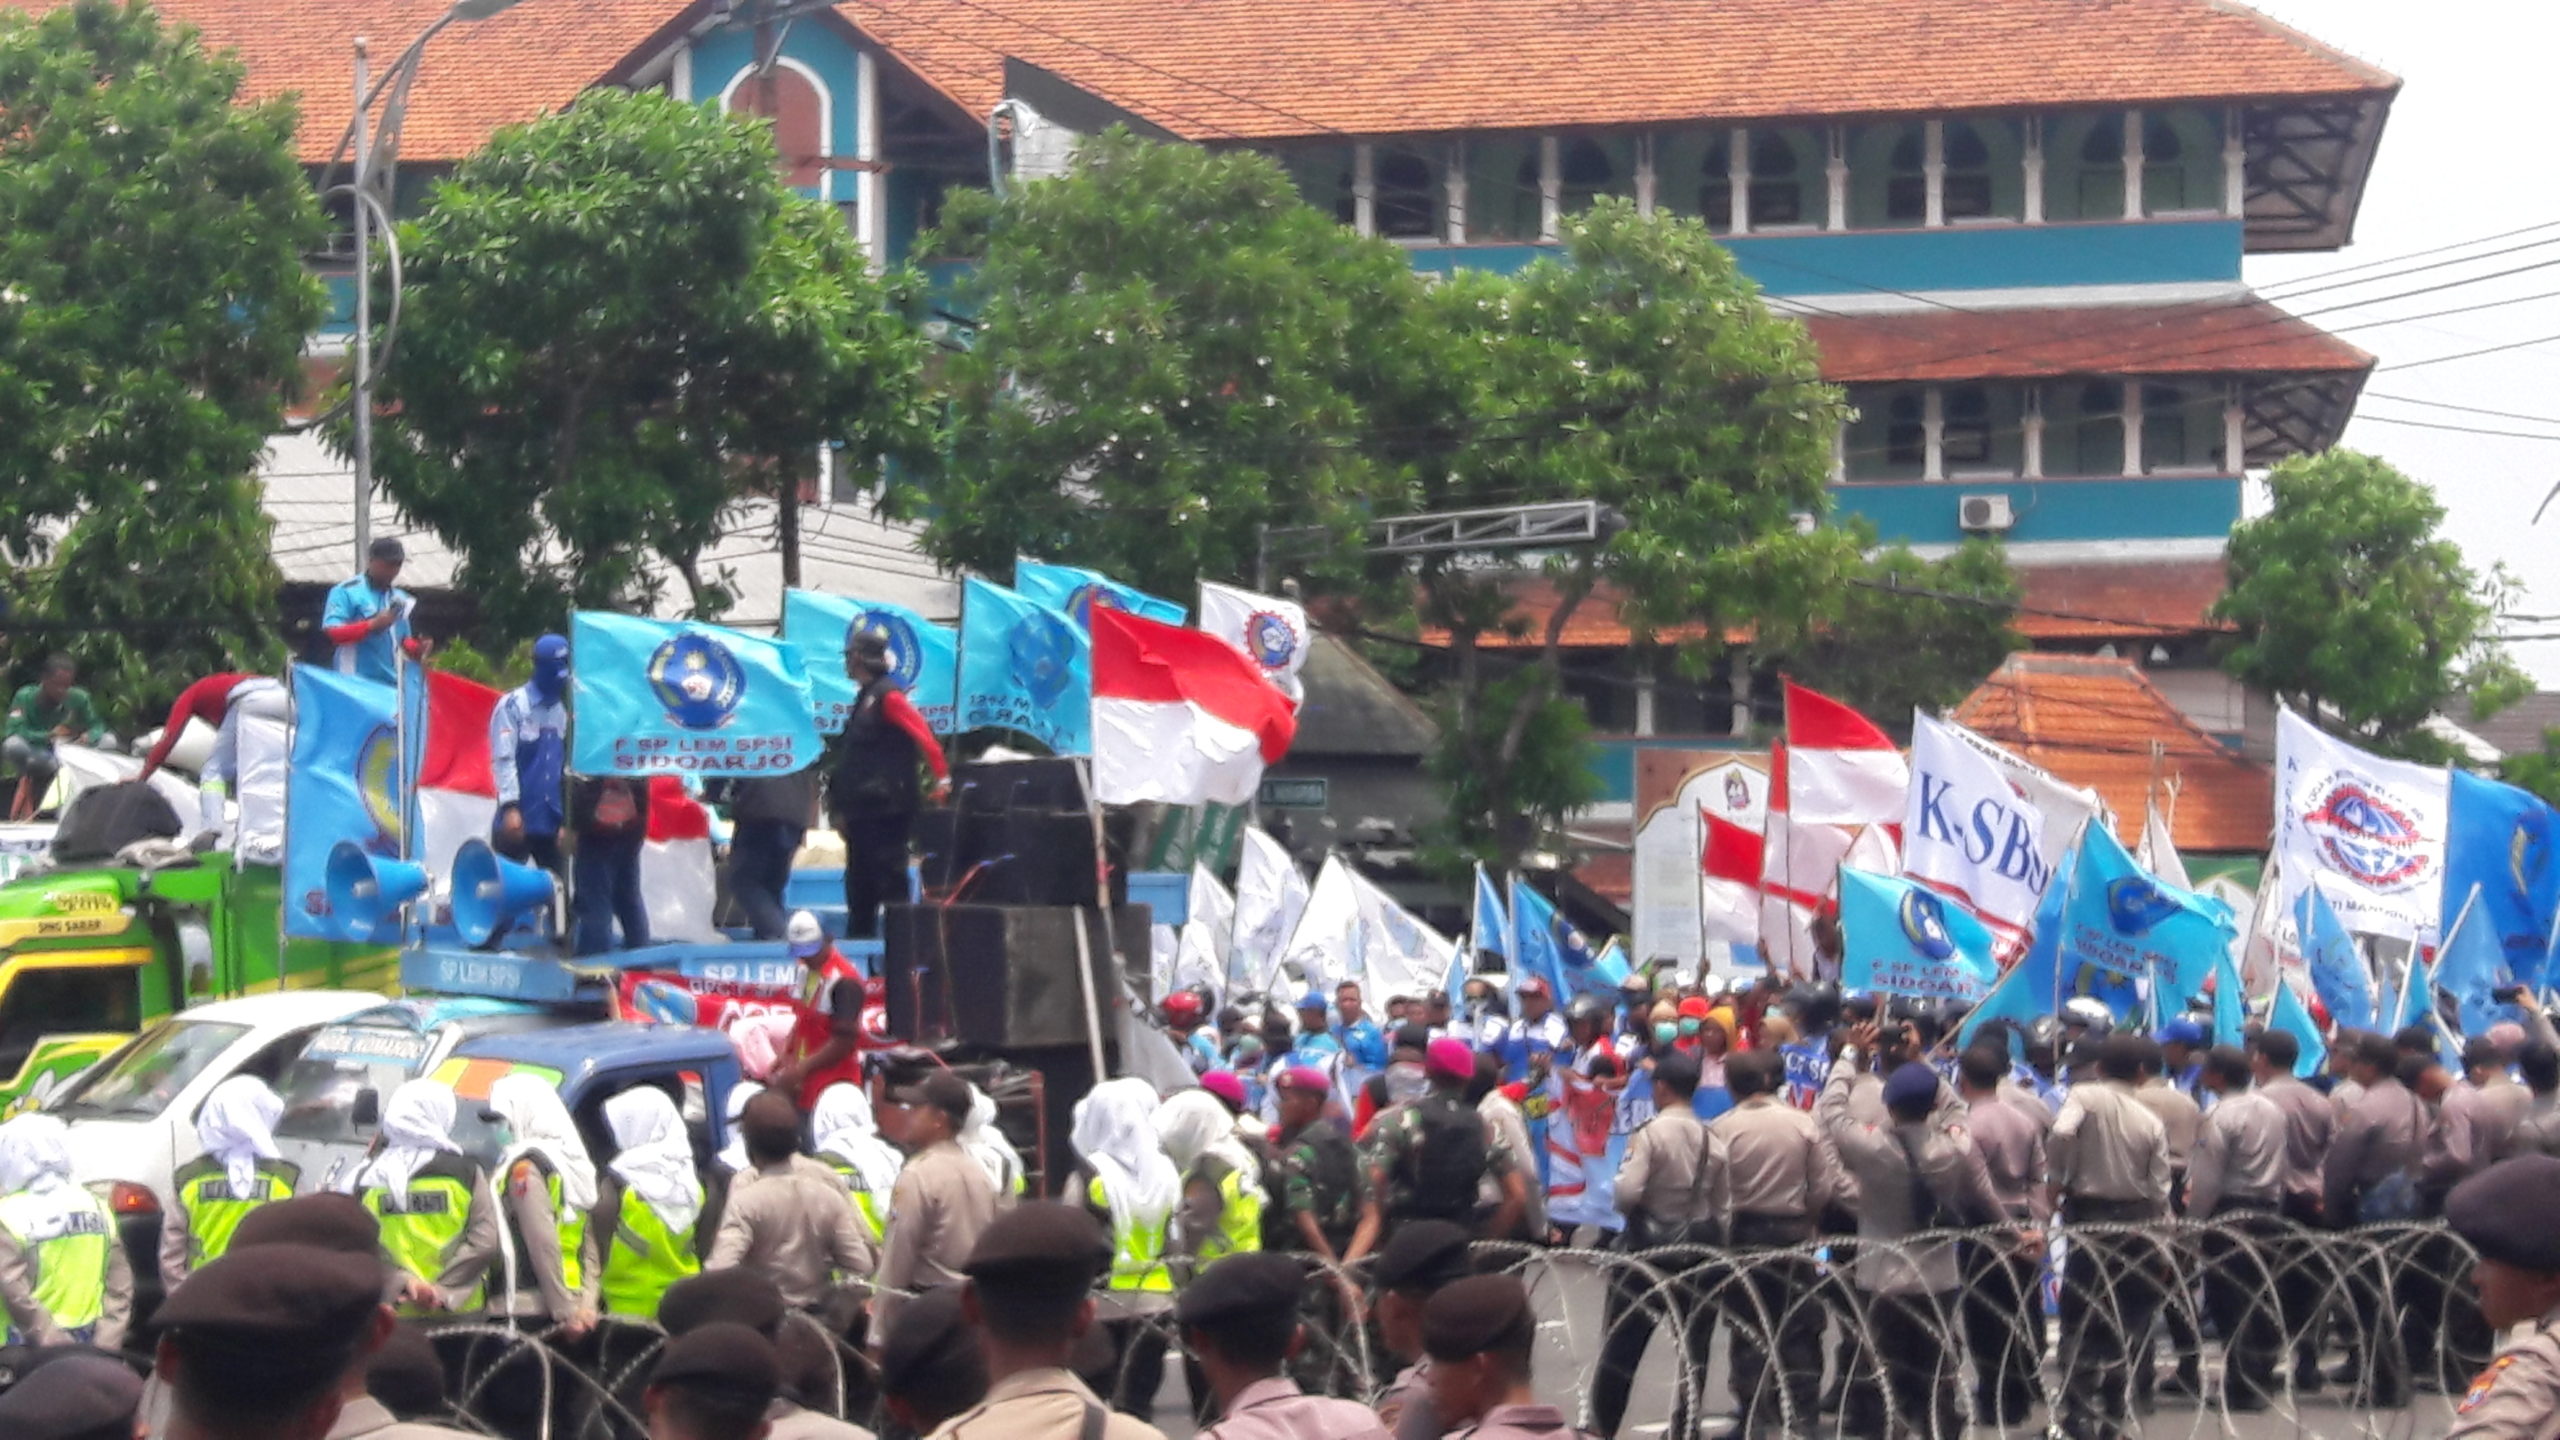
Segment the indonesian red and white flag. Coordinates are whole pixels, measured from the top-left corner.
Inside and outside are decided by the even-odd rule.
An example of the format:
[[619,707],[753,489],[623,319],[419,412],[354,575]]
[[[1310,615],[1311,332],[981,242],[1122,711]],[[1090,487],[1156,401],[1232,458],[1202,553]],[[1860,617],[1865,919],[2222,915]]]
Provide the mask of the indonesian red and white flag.
[[1295,702],[1303,698],[1299,677],[1312,636],[1304,607],[1291,600],[1204,581],[1199,588],[1198,628],[1219,637],[1251,659],[1267,680]]
[[502,692],[457,675],[429,669],[426,675],[426,718],[418,784],[421,846],[417,857],[442,890],[457,851],[467,840],[489,838],[497,806],[490,746],[490,721]]
[[1712,940],[1748,946],[1760,937],[1760,889],[1763,870],[1764,839],[1762,833],[1720,817],[1701,805],[1698,813],[1704,836],[1700,862],[1701,932]]
[[1264,768],[1284,755],[1295,735],[1295,714],[1287,700],[1243,653],[1215,635],[1156,622],[1125,612],[1097,607],[1092,623],[1094,777],[1097,796],[1102,803],[1241,804],[1253,799]]
[[1844,704],[1788,681],[1784,691],[1790,813],[1798,823],[1838,825],[1899,824],[1903,820],[1910,781],[1909,769],[1899,749],[1872,721]]

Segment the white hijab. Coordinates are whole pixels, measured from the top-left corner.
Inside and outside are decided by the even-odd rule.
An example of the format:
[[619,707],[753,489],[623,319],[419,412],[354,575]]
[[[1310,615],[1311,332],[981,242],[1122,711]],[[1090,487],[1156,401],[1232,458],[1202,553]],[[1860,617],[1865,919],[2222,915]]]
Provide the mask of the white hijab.
[[429,1079],[412,1079],[395,1088],[385,1105],[378,1135],[382,1148],[355,1176],[349,1188],[357,1193],[370,1186],[385,1188],[405,1203],[409,1185],[416,1172],[438,1153],[459,1153],[451,1134],[458,1106],[451,1086]]
[[67,1145],[67,1126],[57,1117],[31,1111],[0,1124],[0,1196],[24,1191],[46,1196],[70,1187],[71,1161]]
[[970,1111],[956,1139],[962,1148],[972,1154],[986,1171],[1001,1203],[1021,1193],[1025,1182],[1023,1165],[1018,1152],[995,1124],[998,1112],[997,1104],[984,1090],[972,1085]]
[[704,1195],[680,1114],[672,1100],[659,1088],[644,1085],[616,1094],[604,1102],[603,1115],[618,1148],[610,1168],[677,1235],[691,1228],[702,1213]]
[[211,1091],[197,1117],[197,1136],[206,1155],[224,1163],[229,1192],[235,1200],[251,1200],[259,1191],[258,1161],[282,1158],[273,1131],[283,1112],[283,1100],[259,1077],[243,1074],[224,1080]]
[[556,1089],[527,1074],[504,1075],[491,1086],[489,1106],[510,1128],[509,1142],[494,1172],[502,1181],[519,1159],[537,1158],[560,1176],[563,1203],[576,1211],[592,1210],[598,1199],[597,1173],[585,1144]]
[[1075,1107],[1071,1139],[1073,1147],[1101,1181],[1117,1235],[1134,1227],[1152,1230],[1164,1225],[1180,1195],[1180,1174],[1163,1150],[1150,1119],[1159,1102],[1156,1091],[1144,1079],[1125,1077],[1098,1084]]
[[1154,1126],[1164,1152],[1181,1173],[1187,1175],[1204,1156],[1216,1156],[1238,1174],[1242,1186],[1259,1196],[1259,1163],[1238,1137],[1235,1118],[1220,1099],[1195,1087],[1173,1094],[1154,1114]]
[[724,1105],[725,1124],[730,1138],[717,1155],[718,1162],[731,1173],[741,1173],[753,1168],[746,1151],[740,1120],[748,1102],[765,1089],[762,1084],[752,1081],[741,1081],[730,1089]]
[[847,1082],[828,1085],[819,1095],[811,1118],[818,1154],[850,1166],[861,1181],[863,1189],[882,1205],[887,1203],[904,1163],[898,1151],[878,1134],[872,1104],[859,1086]]

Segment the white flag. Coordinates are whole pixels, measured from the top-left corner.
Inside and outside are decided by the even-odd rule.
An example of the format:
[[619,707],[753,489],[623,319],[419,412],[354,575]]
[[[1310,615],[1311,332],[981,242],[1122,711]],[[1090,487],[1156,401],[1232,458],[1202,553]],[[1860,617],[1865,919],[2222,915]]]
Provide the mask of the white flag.
[[1226,994],[1226,959],[1232,948],[1236,908],[1234,897],[1205,866],[1195,865],[1189,889],[1187,918],[1181,929],[1169,970],[1169,982],[1174,989],[1196,984],[1206,985],[1222,1005]]
[[2059,874],[2064,860],[2092,819],[2112,826],[2113,818],[2095,790],[2072,785],[1969,728],[1950,724],[1946,731],[1989,760],[2042,816],[2041,853],[2049,871]]
[[1230,990],[1265,986],[1274,963],[1296,928],[1309,899],[1309,886],[1286,849],[1256,825],[1243,829],[1229,960]]
[[1915,715],[1911,760],[1912,780],[1904,822],[1905,873],[1965,902],[2007,942],[2031,926],[2039,900],[2053,878],[2043,842],[2044,817],[1985,753],[1963,741],[1960,728],[1924,715]]
[[[2144,829],[2137,852],[2137,863],[2154,877],[2180,889],[2194,890],[2183,860],[2175,846],[2169,815],[2159,807],[2156,796],[2147,795]],[[2175,793],[2174,788],[2170,796],[2174,805]]]
[[2283,887],[2276,900],[2287,913],[2302,890],[2317,879],[2348,931],[2432,944],[2439,926],[2449,788],[2446,770],[2380,758],[2326,735],[2287,708],[2278,717],[2275,835]]
[[1304,664],[1311,634],[1304,608],[1294,601],[1209,582],[1201,583],[1198,629],[1225,640],[1257,665],[1268,680],[1294,701],[1303,698],[1298,676]]
[[1419,921],[1375,883],[1347,866],[1342,867],[1353,887],[1360,919],[1354,939],[1357,969],[1375,1004],[1395,995],[1424,996],[1441,990],[1458,951],[1455,943]]
[[1348,867],[1338,855],[1329,855],[1320,869],[1294,929],[1265,972],[1262,985],[1268,992],[1284,984],[1284,970],[1297,971],[1297,982],[1311,989],[1328,989],[1347,979],[1361,979],[1362,921],[1358,891]]

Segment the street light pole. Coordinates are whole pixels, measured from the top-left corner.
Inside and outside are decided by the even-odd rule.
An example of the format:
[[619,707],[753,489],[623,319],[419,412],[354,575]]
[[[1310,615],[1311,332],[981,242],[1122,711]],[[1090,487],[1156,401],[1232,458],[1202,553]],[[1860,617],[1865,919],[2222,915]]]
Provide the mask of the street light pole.
[[372,146],[362,119],[368,98],[367,40],[360,36],[354,40],[354,98],[356,107],[352,158],[354,195],[350,207],[353,223],[354,296],[352,450],[352,494],[353,574],[364,572],[370,540],[370,494],[372,486],[372,344],[369,269],[369,162]]

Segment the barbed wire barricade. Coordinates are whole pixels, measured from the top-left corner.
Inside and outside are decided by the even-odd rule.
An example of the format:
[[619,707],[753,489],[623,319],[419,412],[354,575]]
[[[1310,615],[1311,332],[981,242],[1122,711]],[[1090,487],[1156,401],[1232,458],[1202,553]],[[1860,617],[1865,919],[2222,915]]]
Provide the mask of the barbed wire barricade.
[[[2437,1423],[2412,1405],[2433,1391],[2460,1395],[2492,1346],[2467,1282],[2474,1252],[2440,1224],[2408,1221],[2332,1231],[2305,1228],[2269,1210],[2234,1208],[2209,1221],[2017,1223],[1878,1240],[1741,1226],[1728,1244],[1676,1243],[1633,1251],[1483,1242],[1476,1268],[1518,1275],[1540,1316],[1536,1383],[1594,1433],[1696,1440],[1708,1436],[1954,1439],[1965,1429],[2098,1440],[2249,1434],[2404,1440]],[[649,1324],[611,1319],[578,1342],[486,1324],[451,1324],[433,1332],[463,1425],[511,1440],[634,1440],[645,1433],[642,1392],[665,1336]],[[1076,1360],[1095,1392],[1142,1410],[1161,1396],[1160,1421],[1179,1434],[1211,1404],[1172,1311],[1159,1299],[1134,1308],[1103,1295],[1099,1335]],[[1307,1390],[1376,1402],[1404,1366],[1387,1348],[1364,1276],[1309,1257],[1304,1341],[1288,1372]],[[784,1371],[801,1404],[895,1438],[864,1345],[816,1315],[786,1321]]]

